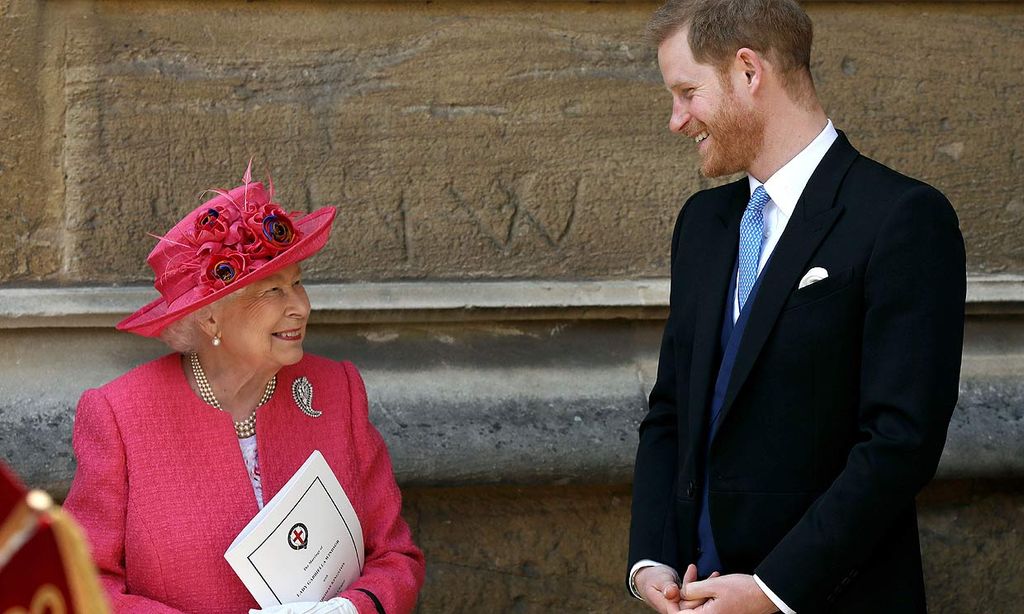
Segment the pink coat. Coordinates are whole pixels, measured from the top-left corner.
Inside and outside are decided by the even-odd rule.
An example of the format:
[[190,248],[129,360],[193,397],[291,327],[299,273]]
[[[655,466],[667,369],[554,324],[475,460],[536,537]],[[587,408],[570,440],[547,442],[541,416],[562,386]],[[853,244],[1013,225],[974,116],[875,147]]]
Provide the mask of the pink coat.
[[[79,466],[64,507],[83,525],[114,611],[153,612],[227,612],[238,614],[258,606],[223,557],[225,550],[258,509],[230,416],[203,403],[191,390],[176,353],[143,365],[105,385],[84,393],[77,408],[73,443]],[[307,355],[297,364],[280,370],[275,394],[257,413],[256,433],[264,498],[268,502],[314,450],[320,449],[353,503],[364,532],[366,558],[362,578],[340,595],[352,601],[360,613],[375,614],[375,604],[360,588],[375,594],[388,614],[411,613],[424,578],[424,560],[400,514],[401,499],[385,444],[369,420],[365,387],[354,365]],[[324,412],[317,419],[302,414],[292,397],[292,381],[304,375],[314,387],[313,407]]]

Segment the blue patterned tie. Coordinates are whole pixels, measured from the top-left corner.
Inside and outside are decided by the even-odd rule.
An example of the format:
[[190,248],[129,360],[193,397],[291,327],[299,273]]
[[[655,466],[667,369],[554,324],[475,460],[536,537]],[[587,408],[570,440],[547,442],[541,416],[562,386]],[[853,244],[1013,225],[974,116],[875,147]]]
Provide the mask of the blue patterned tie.
[[764,220],[763,211],[770,198],[762,186],[758,186],[752,194],[742,217],[740,227],[738,266],[738,299],[740,310],[742,310],[753,287],[758,274],[758,266],[764,241]]

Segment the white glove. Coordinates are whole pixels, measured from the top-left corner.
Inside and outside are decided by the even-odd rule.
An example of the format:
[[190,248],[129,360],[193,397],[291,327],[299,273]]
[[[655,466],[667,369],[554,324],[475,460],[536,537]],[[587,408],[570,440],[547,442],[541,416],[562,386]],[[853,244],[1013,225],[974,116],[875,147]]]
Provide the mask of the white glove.
[[349,600],[339,597],[323,602],[296,602],[259,609],[250,609],[248,614],[358,614],[354,605]]

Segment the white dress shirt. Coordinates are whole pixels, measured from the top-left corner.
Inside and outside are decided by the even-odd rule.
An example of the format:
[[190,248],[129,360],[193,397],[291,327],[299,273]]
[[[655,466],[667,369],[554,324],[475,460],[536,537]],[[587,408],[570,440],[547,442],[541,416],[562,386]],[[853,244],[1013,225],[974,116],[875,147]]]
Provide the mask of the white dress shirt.
[[[776,172],[764,184],[748,174],[748,180],[751,194],[762,184],[771,201],[764,206],[765,237],[758,266],[759,276],[776,246],[792,215],[796,205],[814,171],[839,135],[829,119],[824,128],[810,144]],[[734,295],[733,321],[737,320],[740,312],[738,298],[738,271],[737,273],[737,291]]]
[[[812,174],[839,135],[829,119],[824,128],[807,146],[776,172],[764,184],[748,174],[749,189],[751,194],[762,184],[770,199],[764,209],[765,237],[758,265],[758,276],[776,247]],[[780,611],[786,614],[797,614],[754,574],[755,582]],[[632,566],[629,577],[630,589],[634,596],[642,600],[635,585],[635,575],[641,569],[661,564],[645,558]],[[737,271],[737,289],[733,296],[733,323],[738,319],[740,312],[738,297],[738,275]]]

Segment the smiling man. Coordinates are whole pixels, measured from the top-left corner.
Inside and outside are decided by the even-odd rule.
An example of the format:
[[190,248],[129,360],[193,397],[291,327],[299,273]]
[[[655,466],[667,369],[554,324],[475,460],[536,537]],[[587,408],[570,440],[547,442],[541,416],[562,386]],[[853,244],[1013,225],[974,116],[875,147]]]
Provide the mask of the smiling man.
[[829,121],[816,95],[810,69],[812,24],[798,3],[788,0],[671,0],[655,13],[648,27],[673,104],[669,128],[698,150],[701,172],[710,177],[744,172],[740,180],[692,195],[679,214],[672,241],[670,310],[648,414],[642,423],[635,469],[629,563],[629,589],[658,612],[722,613],[921,612],[926,610],[914,497],[934,475],[958,392],[966,285],[964,247],[954,210],[939,191],[863,157]]

